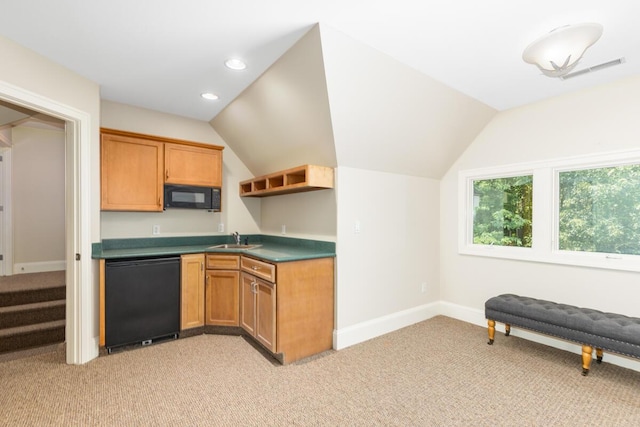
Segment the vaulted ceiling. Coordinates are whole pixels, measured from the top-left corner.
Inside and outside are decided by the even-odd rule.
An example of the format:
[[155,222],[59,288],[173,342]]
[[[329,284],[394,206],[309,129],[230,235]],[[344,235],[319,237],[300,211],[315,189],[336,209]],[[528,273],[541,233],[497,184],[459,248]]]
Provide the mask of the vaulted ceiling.
[[[495,0],[455,0],[444,2],[405,0],[372,0],[367,2],[346,0],[243,0],[233,1],[207,0],[135,2],[124,0],[93,2],[82,0],[36,0],[4,2],[0,16],[0,34],[25,46],[101,85],[101,94],[104,99],[203,120],[211,120],[257,78],[317,22],[327,25],[399,61],[416,70],[497,110],[501,110],[640,73],[640,28],[635,21],[640,12],[640,3],[627,0],[544,0],[529,1]],[[625,57],[627,61],[622,65],[566,81],[543,77],[536,68],[521,61],[522,50],[533,40],[558,27],[582,22],[598,22],[605,28],[602,38],[588,50],[578,69]],[[227,70],[223,64],[225,58],[241,56],[249,66],[242,72]],[[216,101],[205,101],[198,95],[208,91],[216,92],[220,98]]]

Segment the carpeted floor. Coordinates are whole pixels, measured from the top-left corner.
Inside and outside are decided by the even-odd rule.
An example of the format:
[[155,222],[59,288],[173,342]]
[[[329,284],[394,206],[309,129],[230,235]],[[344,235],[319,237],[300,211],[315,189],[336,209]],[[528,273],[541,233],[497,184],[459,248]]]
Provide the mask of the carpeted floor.
[[60,271],[42,272],[35,273],[17,274],[9,276],[0,276],[0,292],[9,292],[30,289],[36,289],[47,288],[65,285],[65,276],[66,272],[64,270]]
[[0,363],[0,425],[39,426],[345,426],[575,426],[579,425],[640,426],[640,373],[605,363],[593,366],[588,377],[581,376],[580,356],[514,337],[498,336],[493,346],[487,346],[486,329],[438,315],[429,320],[340,351],[334,351],[287,366],[274,365],[241,337],[202,335],[101,357],[82,366],[64,365],[64,350]]

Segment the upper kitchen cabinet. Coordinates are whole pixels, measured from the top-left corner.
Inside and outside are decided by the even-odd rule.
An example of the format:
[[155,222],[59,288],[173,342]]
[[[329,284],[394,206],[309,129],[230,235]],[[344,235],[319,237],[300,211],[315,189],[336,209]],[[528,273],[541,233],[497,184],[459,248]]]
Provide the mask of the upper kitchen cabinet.
[[262,197],[275,195],[295,193],[334,188],[334,170],[330,167],[311,165],[303,165],[301,166],[257,177],[241,182],[239,191],[241,197]]
[[223,147],[103,128],[101,132],[101,209],[117,211],[163,211],[163,187],[165,183],[212,187],[222,187],[222,153]]
[[191,185],[209,187],[220,187],[222,183],[222,150],[205,147],[170,143],[165,143],[165,183]]
[[143,138],[118,134],[111,134],[103,132],[101,136],[101,210],[151,211],[163,211],[163,184],[164,164],[163,143]]

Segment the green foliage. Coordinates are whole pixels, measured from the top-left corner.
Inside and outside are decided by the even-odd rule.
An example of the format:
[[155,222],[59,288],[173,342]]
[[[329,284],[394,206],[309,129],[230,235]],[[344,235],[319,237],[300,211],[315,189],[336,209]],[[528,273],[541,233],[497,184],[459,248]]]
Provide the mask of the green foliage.
[[564,172],[560,173],[559,202],[559,250],[594,252],[628,254],[640,255],[640,165],[621,166]]
[[479,180],[473,182],[474,196],[474,205],[473,240],[475,244],[506,246],[518,246],[531,247],[532,241],[532,175],[514,177]]

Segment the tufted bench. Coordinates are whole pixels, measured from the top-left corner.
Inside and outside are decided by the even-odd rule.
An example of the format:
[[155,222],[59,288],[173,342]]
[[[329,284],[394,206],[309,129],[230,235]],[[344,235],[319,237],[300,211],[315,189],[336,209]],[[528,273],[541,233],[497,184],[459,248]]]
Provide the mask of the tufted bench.
[[597,363],[601,363],[603,355],[603,349],[609,351],[640,359],[640,319],[612,313],[605,313],[600,311],[510,294],[504,294],[488,299],[485,304],[485,316],[488,320],[489,345],[493,345],[496,321],[505,324],[505,335],[508,336],[512,325],[543,333],[582,344],[582,359],[583,375],[587,375],[591,364],[593,348],[596,348]]

